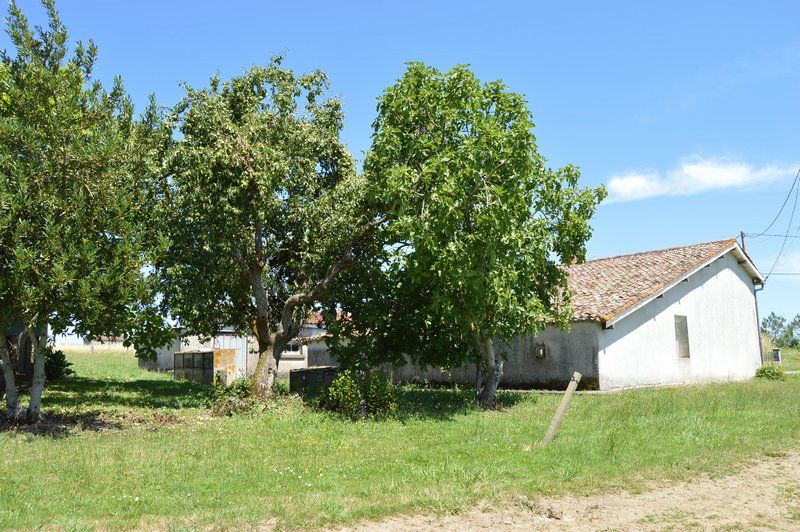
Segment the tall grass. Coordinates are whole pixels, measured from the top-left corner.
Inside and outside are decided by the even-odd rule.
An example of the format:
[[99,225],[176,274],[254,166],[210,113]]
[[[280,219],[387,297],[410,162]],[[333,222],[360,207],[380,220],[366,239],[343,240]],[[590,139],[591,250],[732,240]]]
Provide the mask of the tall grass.
[[541,438],[560,399],[559,395],[503,394],[504,410],[491,413],[470,408],[470,391],[403,389],[397,419],[354,423],[304,407],[298,400],[286,399],[262,412],[230,418],[211,418],[202,405],[203,388],[139,370],[132,360],[73,356],[79,377],[50,392],[45,405],[75,411],[95,410],[116,413],[174,412],[174,425],[124,424],[122,430],[74,431],[53,437],[14,432],[0,434],[4,462],[0,472],[0,528],[60,527],[228,527],[253,526],[275,517],[282,528],[345,524],[401,512],[455,513],[484,500],[504,502],[572,491],[586,493],[619,488],[639,490],[655,479],[682,479],[705,472],[724,474],[748,459],[795,445],[800,434],[800,378],[784,382],[749,382],[639,390],[618,394],[576,396],[553,445],[523,449]]

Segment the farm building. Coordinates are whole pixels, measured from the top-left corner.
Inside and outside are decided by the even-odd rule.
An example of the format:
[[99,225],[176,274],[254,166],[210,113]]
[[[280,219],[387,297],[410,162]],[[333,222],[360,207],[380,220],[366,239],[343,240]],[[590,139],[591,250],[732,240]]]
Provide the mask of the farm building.
[[[501,386],[508,388],[562,388],[576,370],[583,375],[582,385],[602,390],[651,385],[749,379],[761,363],[761,352],[756,292],[764,283],[764,279],[735,238],[685,246],[592,260],[569,266],[569,282],[574,310],[573,323],[568,331],[550,327],[537,335],[522,334],[504,348],[508,357]],[[256,364],[255,341],[225,330],[203,344],[195,337],[179,336],[172,345],[162,350],[155,368],[171,371],[175,351],[203,348],[236,349],[236,370],[239,375],[252,375]],[[309,366],[336,365],[325,344],[325,331],[319,315],[314,315],[304,326],[300,336],[282,358],[279,369],[282,373]],[[470,385],[474,383],[475,367],[422,369],[409,363],[399,369],[385,368],[397,382],[417,380]]]
[[[242,335],[229,328],[223,328],[212,338],[202,339],[197,336],[186,334],[182,328],[176,326],[174,340],[168,345],[158,350],[156,361],[140,361],[140,365],[152,370],[163,371],[174,371],[174,353],[207,349],[214,351],[225,350],[233,350],[233,372],[236,377],[251,376],[255,371],[258,358],[256,337]],[[314,341],[324,334],[321,314],[315,313],[305,322],[297,339],[288,345],[282,356],[279,369],[280,373],[286,373],[292,369],[303,368],[314,364],[314,352],[325,345]]]
[[[735,238],[659,250],[592,260],[569,266],[569,285],[572,295],[574,314],[572,326],[567,332],[551,327],[536,335],[521,335],[506,347],[508,357],[501,385],[507,387],[563,387],[575,371],[580,372],[586,385],[604,390],[637,386],[750,379],[762,361],[756,292],[764,283],[764,279]],[[424,370],[408,364],[393,374],[395,380],[427,379],[431,381],[473,383],[475,368],[460,368],[447,372],[437,369]]]

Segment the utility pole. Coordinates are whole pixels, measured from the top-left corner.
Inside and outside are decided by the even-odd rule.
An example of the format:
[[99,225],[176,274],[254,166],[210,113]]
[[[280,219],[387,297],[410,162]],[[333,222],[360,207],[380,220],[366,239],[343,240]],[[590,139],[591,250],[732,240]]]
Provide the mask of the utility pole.
[[745,233],[744,231],[740,231],[741,243],[742,250],[746,253]]

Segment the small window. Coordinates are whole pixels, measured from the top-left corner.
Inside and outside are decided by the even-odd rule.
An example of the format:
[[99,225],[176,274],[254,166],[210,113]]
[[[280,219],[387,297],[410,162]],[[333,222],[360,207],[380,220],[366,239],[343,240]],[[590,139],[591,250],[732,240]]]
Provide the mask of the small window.
[[546,346],[543,344],[535,344],[534,347],[534,354],[535,358],[545,358],[546,354]]
[[285,351],[290,352],[299,352],[300,350],[300,345],[297,343],[291,343],[286,345]]
[[688,330],[687,317],[685,316],[675,315],[675,333],[677,354],[679,358],[689,358],[690,354]]

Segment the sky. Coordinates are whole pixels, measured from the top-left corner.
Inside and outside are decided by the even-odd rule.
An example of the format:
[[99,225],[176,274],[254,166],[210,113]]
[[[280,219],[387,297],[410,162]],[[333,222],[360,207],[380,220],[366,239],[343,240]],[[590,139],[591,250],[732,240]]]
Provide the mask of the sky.
[[[540,151],[554,168],[572,163],[580,167],[585,186],[607,185],[610,198],[598,208],[588,252],[590,258],[662,248],[761,232],[776,215],[800,166],[800,2],[693,2],[504,2],[436,1],[370,2],[154,1],[61,0],[57,5],[73,39],[93,38],[100,50],[95,74],[106,82],[119,73],[140,110],[153,92],[161,105],[174,105],[182,96],[181,82],[202,87],[215,72],[226,79],[284,52],[287,66],[301,73],[319,68],[328,74],[332,92],[343,100],[346,119],[343,138],[359,161],[368,149],[377,96],[403,74],[407,61],[421,61],[441,69],[468,63],[483,81],[502,79],[511,90],[524,94],[532,111]],[[764,275],[778,259],[774,272],[800,272],[800,238],[790,239],[781,255],[781,237],[748,238],[747,250]],[[787,316],[800,313],[800,276],[772,275],[758,298],[762,316],[774,311]],[[769,234],[800,234],[800,209],[789,225],[793,196]],[[34,24],[43,22],[43,11],[35,0],[17,0]],[[8,37],[3,34],[0,47],[8,48]]]

